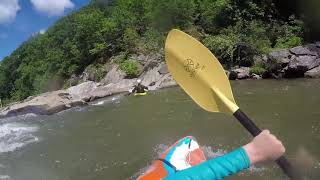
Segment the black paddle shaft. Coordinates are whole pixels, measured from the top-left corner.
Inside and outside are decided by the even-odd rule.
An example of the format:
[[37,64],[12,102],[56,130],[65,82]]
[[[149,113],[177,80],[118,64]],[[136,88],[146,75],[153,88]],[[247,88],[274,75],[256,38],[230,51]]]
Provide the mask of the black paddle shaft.
[[[253,121],[249,119],[249,117],[244,114],[239,108],[233,115],[237,118],[240,123],[251,133],[254,137],[258,135],[262,132],[254,123]],[[293,180],[300,180],[302,179],[298,174],[296,170],[295,172],[292,166],[287,159],[283,156],[280,157],[280,158],[276,160],[276,161],[279,166],[288,177]]]

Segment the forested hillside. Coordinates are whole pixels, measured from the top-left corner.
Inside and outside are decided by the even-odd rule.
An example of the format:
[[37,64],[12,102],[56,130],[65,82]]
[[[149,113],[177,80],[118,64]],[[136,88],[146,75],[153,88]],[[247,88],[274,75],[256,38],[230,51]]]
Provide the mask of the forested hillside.
[[135,62],[128,62],[126,58],[131,54],[142,54],[163,53],[163,47],[166,34],[171,28],[178,28],[183,30],[202,41],[219,59],[227,67],[239,65],[251,66],[256,55],[267,53],[275,49],[291,47],[299,45],[310,39],[310,28],[304,22],[308,23],[292,5],[291,1],[274,2],[270,0],[261,1],[255,0],[174,0],[170,1],[160,0],[116,0],[112,1],[102,0],[93,0],[88,6],[61,19],[54,25],[48,29],[46,33],[32,36],[10,55],[3,60],[0,65],[0,98],[6,102],[21,100],[31,95],[62,88],[71,76],[81,74],[87,66],[97,67],[109,61],[110,57],[121,54],[123,58],[118,62],[124,71],[130,72],[131,77],[137,76]]

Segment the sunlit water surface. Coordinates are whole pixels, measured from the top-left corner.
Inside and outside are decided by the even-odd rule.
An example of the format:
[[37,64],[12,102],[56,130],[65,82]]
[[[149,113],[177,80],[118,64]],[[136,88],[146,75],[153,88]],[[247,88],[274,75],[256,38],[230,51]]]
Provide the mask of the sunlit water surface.
[[[222,114],[206,112],[200,108],[180,89],[176,87],[155,92],[143,97],[122,97],[118,96],[97,101],[90,106],[76,108],[50,116],[42,116],[28,115],[0,120],[0,180],[102,180],[135,179],[168,146],[186,135],[191,135],[197,138],[208,159],[221,155],[250,141],[251,137],[239,124],[233,117]],[[235,96],[239,106],[261,127],[269,129],[283,141],[287,149],[287,157],[302,170],[306,179],[320,179],[320,80],[286,80],[236,81],[232,82]],[[286,179],[276,165],[272,164],[263,166],[254,167],[235,176],[227,178],[232,180],[239,179],[259,180],[266,179]]]

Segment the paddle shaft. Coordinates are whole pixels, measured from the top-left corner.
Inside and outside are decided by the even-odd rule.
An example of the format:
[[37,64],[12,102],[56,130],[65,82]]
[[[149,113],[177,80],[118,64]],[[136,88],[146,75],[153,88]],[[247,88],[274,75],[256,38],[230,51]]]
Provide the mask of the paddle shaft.
[[[254,123],[252,120],[251,121],[247,115],[239,109],[233,114],[236,117],[240,123],[251,133],[254,137],[258,135],[262,132]],[[300,176],[297,173],[289,162],[285,157],[286,156],[281,156],[280,158],[276,160],[277,163],[284,173],[293,180],[301,180]]]

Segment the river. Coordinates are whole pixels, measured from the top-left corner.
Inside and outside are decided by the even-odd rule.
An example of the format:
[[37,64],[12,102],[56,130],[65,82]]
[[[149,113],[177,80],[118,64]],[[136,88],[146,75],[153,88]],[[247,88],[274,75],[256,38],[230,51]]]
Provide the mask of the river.
[[[43,116],[27,115],[0,120],[0,180],[111,180],[134,179],[168,146],[184,136],[189,135],[196,137],[208,158],[215,157],[247,143],[251,138],[248,134],[233,117],[223,114],[206,112],[199,107],[179,88],[175,87],[154,92],[150,92],[148,96],[140,97],[123,97],[117,96],[100,100],[89,106],[75,108],[50,116]],[[269,129],[281,139],[287,148],[287,157],[302,170],[307,179],[320,179],[320,80],[313,80],[299,79],[297,80],[259,80],[237,81],[232,82],[235,98],[239,106],[261,127]],[[270,164],[265,166],[254,167],[228,179],[232,180],[239,179],[259,180],[266,179],[286,179],[276,165]]]

